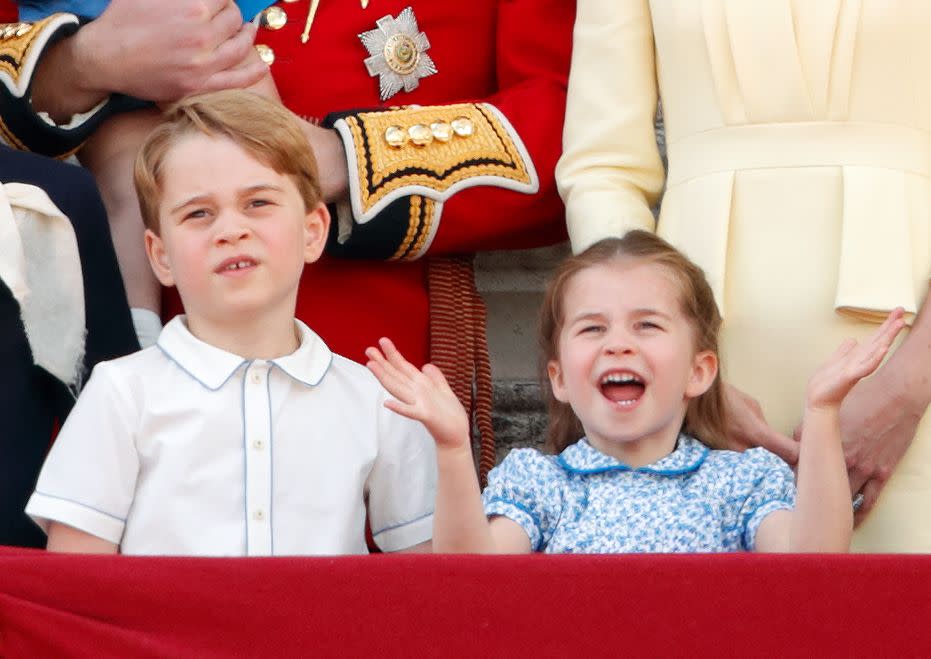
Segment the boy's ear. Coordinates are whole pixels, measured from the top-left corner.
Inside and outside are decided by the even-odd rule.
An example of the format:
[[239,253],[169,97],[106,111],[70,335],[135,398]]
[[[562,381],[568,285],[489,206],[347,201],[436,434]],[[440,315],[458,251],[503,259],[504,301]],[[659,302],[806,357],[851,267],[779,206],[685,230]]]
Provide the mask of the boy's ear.
[[312,263],[319,259],[326,245],[331,220],[327,207],[323,202],[319,202],[316,206],[305,214],[304,223],[305,249],[304,254],[306,263]]
[[713,351],[705,350],[697,353],[693,360],[692,371],[685,392],[685,398],[691,399],[704,394],[711,386],[718,372],[718,360],[717,356]]
[[151,267],[156,277],[163,286],[174,286],[175,284],[171,270],[170,263],[161,238],[149,229],[146,229],[144,238],[145,242],[145,248],[149,261]]
[[547,362],[547,372],[554,398],[559,401],[564,403],[568,402],[567,392],[564,377],[558,360],[553,359]]

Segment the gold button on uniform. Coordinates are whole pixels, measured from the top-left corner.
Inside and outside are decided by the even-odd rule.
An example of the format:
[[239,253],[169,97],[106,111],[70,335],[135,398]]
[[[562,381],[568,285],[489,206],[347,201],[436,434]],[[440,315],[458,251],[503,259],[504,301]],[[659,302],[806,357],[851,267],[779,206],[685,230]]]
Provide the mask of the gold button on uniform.
[[275,59],[275,55],[273,50],[268,46],[264,44],[256,44],[255,48],[259,55],[261,60],[267,65],[271,66]]
[[474,124],[468,117],[458,117],[451,122],[451,126],[455,134],[460,137],[470,137],[474,132]]
[[452,128],[450,124],[444,121],[437,122],[434,122],[429,125],[434,138],[439,142],[447,142],[451,139],[452,133]]
[[412,142],[418,146],[425,146],[429,144],[433,141],[433,134],[428,126],[421,124],[416,124],[408,128],[408,133]]
[[403,147],[408,141],[408,135],[406,131],[399,126],[394,125],[388,127],[385,132],[385,140],[389,146],[396,148]]
[[255,521],[263,521],[265,518],[265,514],[263,510],[261,509],[257,509],[259,510],[255,510],[252,516]]
[[287,23],[288,18],[284,9],[276,6],[271,6],[262,12],[261,17],[261,22],[262,26],[272,30],[278,30],[284,27]]
[[265,445],[265,444],[264,440],[260,439],[255,439],[252,444],[252,447],[256,450],[260,450],[264,449]]

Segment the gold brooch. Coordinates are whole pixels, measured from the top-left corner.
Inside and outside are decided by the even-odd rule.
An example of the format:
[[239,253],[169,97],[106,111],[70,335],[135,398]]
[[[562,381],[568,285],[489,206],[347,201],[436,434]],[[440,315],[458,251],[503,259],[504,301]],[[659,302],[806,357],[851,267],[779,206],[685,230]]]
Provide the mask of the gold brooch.
[[402,89],[409,92],[419,87],[419,79],[437,73],[434,62],[426,52],[431,46],[424,32],[419,31],[415,15],[411,7],[406,7],[396,18],[386,15],[376,21],[377,29],[359,34],[360,39],[370,55],[364,62],[370,75],[379,77],[380,98],[384,102]]

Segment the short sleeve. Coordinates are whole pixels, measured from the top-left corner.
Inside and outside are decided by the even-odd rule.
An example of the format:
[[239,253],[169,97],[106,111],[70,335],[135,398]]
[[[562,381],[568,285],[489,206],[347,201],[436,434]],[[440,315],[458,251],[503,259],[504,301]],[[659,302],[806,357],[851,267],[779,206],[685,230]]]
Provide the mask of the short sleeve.
[[375,543],[384,551],[397,551],[430,540],[432,536],[437,473],[434,441],[422,424],[405,418],[383,407],[384,395],[379,400],[378,454],[367,484],[369,519]]
[[767,515],[778,510],[792,510],[795,505],[796,491],[793,473],[788,464],[774,454],[762,448],[753,448],[742,453],[738,472],[738,487],[740,491],[735,493],[740,504],[738,518],[742,544],[746,550],[753,550],[755,546],[755,537],[760,524]]
[[40,473],[36,488],[26,507],[26,512],[47,533],[50,521],[60,522],[116,544],[120,543],[128,514],[133,501],[139,469],[139,459],[135,444],[135,436],[138,425],[138,411],[128,383],[121,383],[117,367],[111,364],[102,363],[97,366],[53,445]]
[[534,551],[540,551],[550,542],[564,507],[565,499],[561,485],[565,479],[565,474],[555,463],[554,459],[544,455],[533,449],[515,449],[510,452],[503,462],[489,473],[487,486],[482,495],[486,516],[501,515],[519,524],[527,534]]

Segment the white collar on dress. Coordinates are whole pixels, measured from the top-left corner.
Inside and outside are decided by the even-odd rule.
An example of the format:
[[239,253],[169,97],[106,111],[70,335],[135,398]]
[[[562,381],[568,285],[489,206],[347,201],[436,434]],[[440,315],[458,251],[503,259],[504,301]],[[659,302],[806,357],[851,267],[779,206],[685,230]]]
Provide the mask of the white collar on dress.
[[695,471],[702,465],[710,450],[697,440],[685,434],[680,434],[674,451],[654,463],[640,467],[634,468],[619,461],[599,451],[590,445],[585,438],[568,447],[559,454],[556,461],[567,471],[579,474],[595,474],[613,471],[630,471],[667,476],[675,476]]
[[[197,338],[188,329],[185,315],[178,315],[163,328],[156,345],[173,362],[209,390],[216,391],[224,385],[240,367],[253,361],[220,349]],[[307,386],[315,386],[320,382],[332,362],[333,354],[321,338],[302,322],[294,319],[300,334],[300,345],[294,353],[269,361],[293,379]]]

